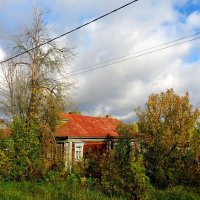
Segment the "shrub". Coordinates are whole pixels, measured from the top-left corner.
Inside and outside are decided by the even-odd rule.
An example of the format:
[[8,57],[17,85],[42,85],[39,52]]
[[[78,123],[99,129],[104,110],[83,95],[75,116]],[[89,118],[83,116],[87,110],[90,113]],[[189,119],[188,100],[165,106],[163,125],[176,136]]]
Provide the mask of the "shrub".
[[40,131],[36,123],[32,122],[28,125],[23,119],[15,118],[11,127],[12,133],[11,137],[6,137],[0,140],[0,179],[9,180],[31,180],[39,177],[41,173],[40,170],[42,169],[41,164],[41,159],[40,148],[41,150],[39,135]]
[[150,192],[148,197],[147,200],[200,200],[200,196],[197,193],[193,192],[191,188],[188,188],[179,186],[177,187],[169,188],[165,190],[155,190],[155,189]]
[[0,140],[0,180],[8,180],[13,178],[14,176],[15,178],[15,170],[14,172],[15,166],[15,162],[13,161],[14,151],[14,142],[12,138],[5,137]]
[[110,196],[116,195],[119,196],[123,196],[127,199],[136,199],[140,198],[141,199],[145,198],[147,192],[149,187],[149,180],[145,173],[145,169],[143,163],[142,155],[138,154],[138,152],[134,152],[132,148],[131,141],[132,127],[124,125],[119,127],[119,130],[121,134],[119,141],[114,150],[108,152],[103,154],[94,154],[90,155],[87,159],[87,164],[85,170],[86,177],[92,176],[96,181],[98,185],[104,192]]
[[39,176],[41,167],[41,154],[40,135],[40,131],[36,123],[32,121],[28,125],[23,119],[15,118],[12,125],[12,136],[14,143],[14,149],[15,153],[14,157],[14,161],[16,164],[16,179],[19,180],[25,180],[37,178]]

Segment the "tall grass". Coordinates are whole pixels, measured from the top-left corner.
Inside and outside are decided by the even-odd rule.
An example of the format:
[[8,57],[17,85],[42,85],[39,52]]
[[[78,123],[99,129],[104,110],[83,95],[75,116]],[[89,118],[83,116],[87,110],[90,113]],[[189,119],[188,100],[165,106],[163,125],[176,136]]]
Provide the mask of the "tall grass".
[[[126,198],[120,197],[109,197],[107,196],[90,184],[82,184],[78,181],[70,178],[63,181],[55,182],[54,183],[50,182],[0,182],[0,200],[123,200]],[[192,188],[178,186],[176,187],[169,188],[165,190],[158,190],[152,187],[147,196],[146,200],[200,200],[199,190],[196,190]]]
[[170,187],[164,190],[151,189],[153,190],[150,192],[148,197],[147,200],[200,200],[199,190],[190,187],[176,186],[174,187]]
[[88,186],[84,186],[77,182],[73,181],[69,179],[64,181],[56,183],[38,182],[0,182],[0,200],[55,200],[89,200],[106,200],[110,199],[115,200],[122,200],[122,199],[115,197],[108,197],[101,192],[95,189]]

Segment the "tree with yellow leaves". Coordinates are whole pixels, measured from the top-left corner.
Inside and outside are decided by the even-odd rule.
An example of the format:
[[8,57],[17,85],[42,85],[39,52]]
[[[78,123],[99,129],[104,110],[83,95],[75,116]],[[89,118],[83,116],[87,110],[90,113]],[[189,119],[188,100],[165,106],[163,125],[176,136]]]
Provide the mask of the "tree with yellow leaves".
[[137,109],[137,116],[139,120],[138,124],[139,126],[140,132],[144,134],[144,138],[143,142],[144,148],[144,156],[146,163],[146,167],[148,171],[148,174],[154,184],[161,187],[165,187],[172,183],[172,184],[176,183],[182,179],[183,171],[189,160],[188,157],[193,151],[193,134],[195,125],[197,120],[200,115],[199,110],[193,108],[189,101],[189,94],[187,93],[182,96],[176,95],[173,89],[169,89],[165,92],[161,92],[160,94],[154,94],[150,95],[148,100],[143,111],[141,108]]

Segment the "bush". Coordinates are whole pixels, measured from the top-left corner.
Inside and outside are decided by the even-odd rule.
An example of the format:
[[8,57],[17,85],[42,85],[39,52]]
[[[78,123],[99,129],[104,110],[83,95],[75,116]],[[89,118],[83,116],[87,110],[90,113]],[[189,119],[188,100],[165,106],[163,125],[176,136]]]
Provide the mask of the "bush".
[[200,196],[197,193],[193,192],[191,188],[189,188],[178,186],[180,187],[167,188],[169,189],[163,190],[155,190],[155,189],[150,192],[148,197],[147,200],[200,200]]
[[120,139],[114,150],[108,152],[103,154],[93,154],[88,157],[85,167],[85,177],[93,177],[98,185],[101,189],[103,191],[110,196],[116,195],[119,196],[123,196],[127,199],[138,199],[138,198],[142,199],[146,196],[149,186],[149,180],[145,173],[145,169],[143,165],[143,161],[142,156],[136,152],[134,152],[132,148],[131,141],[132,127],[123,125],[119,127],[119,132],[120,130],[121,135]]
[[102,168],[102,175],[100,179],[100,185],[102,190],[107,194],[111,196],[114,195],[120,196],[124,196],[127,199],[141,199],[145,198],[149,188],[149,180],[147,176],[145,174],[145,170],[143,166],[143,162],[142,157],[141,155],[132,155],[129,165],[125,166],[125,168],[120,168],[117,164],[115,157],[115,152],[110,152],[108,153],[103,155],[100,161],[100,164]]
[[13,161],[14,151],[14,142],[12,138],[5,137],[0,140],[0,180],[6,180],[13,179],[15,176],[15,170],[14,170],[16,166],[15,167],[15,162]]
[[40,139],[39,137],[40,131],[36,123],[32,122],[28,125],[23,119],[15,118],[11,127],[12,133],[11,137],[6,137],[0,140],[0,179],[9,180],[32,180],[39,177],[41,174],[41,152]]

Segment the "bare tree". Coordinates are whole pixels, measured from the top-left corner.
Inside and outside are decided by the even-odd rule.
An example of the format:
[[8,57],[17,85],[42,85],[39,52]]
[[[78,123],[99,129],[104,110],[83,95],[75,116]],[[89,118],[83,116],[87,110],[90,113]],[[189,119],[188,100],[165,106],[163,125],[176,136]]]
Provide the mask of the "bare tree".
[[19,68],[14,67],[16,66],[11,62],[8,63],[2,67],[3,76],[3,80],[1,84],[1,88],[0,93],[1,100],[0,103],[1,109],[6,115],[11,116],[15,116],[17,115],[21,117],[26,118],[28,109],[28,98],[30,95],[29,80],[27,76],[26,72],[23,67]]
[[[7,114],[23,116],[27,119],[31,118],[35,116],[40,118],[43,114],[41,113],[42,105],[45,101],[46,97],[49,101],[49,96],[54,99],[64,97],[67,93],[65,92],[71,89],[72,84],[67,81],[67,79],[63,78],[63,72],[65,72],[65,68],[69,63],[73,54],[71,48],[61,45],[55,41],[50,41],[49,30],[47,26],[43,21],[43,17],[44,13],[38,9],[33,10],[33,22],[31,26],[24,29],[22,33],[17,35],[12,38],[12,54],[14,55],[27,52],[21,56],[14,59],[6,64],[3,68],[4,80],[4,84],[1,89],[1,96],[2,94],[1,103],[3,109]],[[44,43],[48,44],[37,47]],[[33,49],[32,51],[28,51],[29,49]]]
[[[12,117],[16,115],[24,118],[28,122],[31,120],[36,120],[40,122],[41,126],[43,126],[45,135],[43,138],[50,138],[56,126],[56,122],[57,114],[65,108],[69,96],[69,92],[73,84],[68,81],[65,75],[65,68],[70,62],[73,56],[72,49],[65,45],[62,45],[56,41],[51,41],[50,32],[43,20],[44,13],[38,9],[33,9],[33,21],[30,27],[26,27],[21,34],[15,35],[12,39],[12,55],[19,54],[25,52],[24,54],[19,57],[13,59],[5,64],[2,69],[4,77],[3,82],[1,85],[0,98],[0,104],[3,111]],[[34,49],[31,51],[28,49]],[[47,43],[44,45],[40,44]]]

